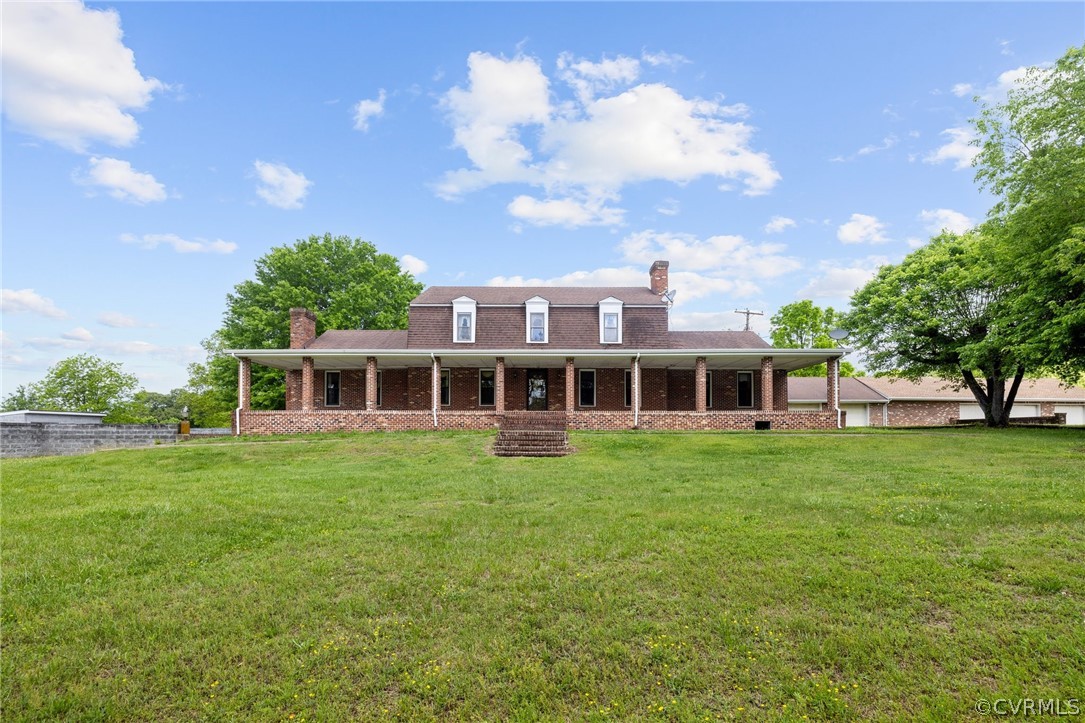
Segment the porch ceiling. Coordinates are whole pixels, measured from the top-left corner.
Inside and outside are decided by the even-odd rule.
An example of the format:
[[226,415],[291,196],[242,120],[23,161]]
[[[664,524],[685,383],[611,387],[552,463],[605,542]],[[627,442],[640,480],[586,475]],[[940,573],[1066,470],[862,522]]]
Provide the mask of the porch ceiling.
[[[498,356],[504,357],[507,368],[562,368],[566,357],[573,357],[578,368],[628,368],[639,351],[626,349],[604,350],[553,350],[549,351],[495,350],[484,352],[458,350],[409,351],[403,350],[339,350],[297,349],[292,350],[231,350],[234,357],[247,357],[257,364],[274,368],[290,370],[302,369],[302,357],[313,357],[315,369],[365,369],[368,356],[377,357],[379,368],[399,368],[411,366],[430,366],[432,354],[440,358],[443,367],[493,367]],[[842,357],[849,349],[764,349],[718,350],[652,350],[639,352],[642,368],[695,369],[697,357],[705,357],[707,369],[759,370],[763,356],[772,356],[774,369],[790,371],[822,363],[829,357]]]

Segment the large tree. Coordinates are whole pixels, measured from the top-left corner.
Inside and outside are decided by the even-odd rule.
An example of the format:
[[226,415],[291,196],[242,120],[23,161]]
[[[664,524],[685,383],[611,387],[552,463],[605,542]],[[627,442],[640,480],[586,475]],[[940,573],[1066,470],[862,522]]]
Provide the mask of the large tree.
[[[317,334],[327,329],[406,329],[409,301],[423,289],[412,275],[400,268],[396,257],[378,252],[374,245],[359,239],[326,234],[299,240],[293,244],[274,248],[256,262],[255,278],[238,284],[228,296],[222,327],[203,343],[210,354],[207,365],[197,365],[189,374],[210,384],[220,405],[237,406],[237,362],[222,353],[226,349],[284,348],[289,346],[289,308],[306,307],[317,313]],[[254,365],[252,372],[252,404],[259,408],[283,408],[285,401],[283,372]]]
[[980,404],[988,426],[1006,426],[1026,365],[1011,343],[1017,322],[1007,304],[1018,291],[1019,282],[998,273],[1000,247],[977,230],[960,236],[946,231],[906,257],[901,263],[882,267],[875,278],[854,294],[843,325],[866,352],[867,368],[914,379],[931,374],[969,389]]
[[1007,94],[1005,101],[985,107],[973,121],[980,150],[974,162],[977,181],[999,197],[986,228],[986,235],[1002,246],[998,272],[1020,280],[1019,288],[1008,302],[1008,311],[1018,322],[1007,334],[1017,354],[1031,365],[1056,372],[1067,381],[1078,381],[1085,372],[1085,46],[1072,48],[1051,67],[1031,67]]
[[4,410],[30,407],[41,410],[106,413],[105,421],[111,423],[140,421],[132,418],[132,404],[140,384],[135,376],[124,372],[121,363],[107,361],[93,355],[81,354],[62,360],[48,369],[44,378],[37,382],[19,388],[3,402]]
[[[810,300],[801,300],[781,307],[771,318],[771,339],[774,346],[780,348],[836,348],[837,344],[828,333],[841,325],[843,320],[843,314],[830,307],[822,308],[816,305]],[[822,364],[790,372],[790,376],[826,376],[826,364]],[[847,361],[841,363],[840,372],[841,376],[857,376],[863,374]]]

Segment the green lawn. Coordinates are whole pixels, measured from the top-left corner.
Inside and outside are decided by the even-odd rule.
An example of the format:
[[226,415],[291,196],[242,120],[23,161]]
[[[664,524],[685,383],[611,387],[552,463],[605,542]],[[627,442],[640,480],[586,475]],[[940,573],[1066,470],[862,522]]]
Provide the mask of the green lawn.
[[379,434],[191,444],[75,457],[3,461],[2,703],[4,720],[323,720],[372,719],[653,720],[953,720],[972,717],[979,698],[1085,699],[1085,430],[951,430],[868,434],[575,434],[577,454],[561,459],[500,459],[486,453],[494,437],[485,433]]

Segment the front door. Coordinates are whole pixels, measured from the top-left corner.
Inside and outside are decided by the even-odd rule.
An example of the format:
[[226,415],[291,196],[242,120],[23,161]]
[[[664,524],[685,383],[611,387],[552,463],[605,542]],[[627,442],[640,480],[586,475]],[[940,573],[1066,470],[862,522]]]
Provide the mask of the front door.
[[543,369],[533,369],[527,371],[526,375],[527,387],[527,396],[526,409],[530,411],[546,411],[548,407],[547,402],[547,370]]

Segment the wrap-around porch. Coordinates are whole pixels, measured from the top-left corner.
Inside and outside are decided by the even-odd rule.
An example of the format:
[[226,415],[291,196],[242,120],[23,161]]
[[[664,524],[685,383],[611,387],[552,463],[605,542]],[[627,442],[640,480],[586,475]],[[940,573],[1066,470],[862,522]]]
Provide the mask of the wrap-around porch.
[[[824,350],[757,350],[709,350],[689,354],[671,351],[630,354],[467,354],[460,352],[381,352],[336,350],[332,353],[301,349],[239,351],[239,403],[235,419],[236,432],[260,434],[342,430],[483,429],[499,427],[506,414],[533,411],[560,412],[569,429],[794,429],[835,428],[843,423],[838,407],[837,355],[827,357]],[[827,361],[827,411],[787,412],[787,371]],[[286,369],[286,410],[251,410],[251,363]]]

